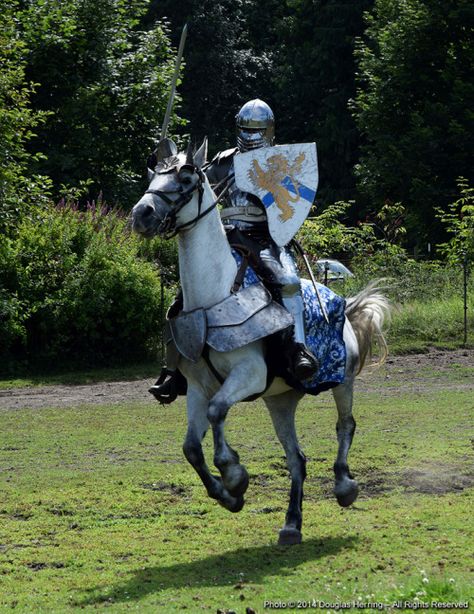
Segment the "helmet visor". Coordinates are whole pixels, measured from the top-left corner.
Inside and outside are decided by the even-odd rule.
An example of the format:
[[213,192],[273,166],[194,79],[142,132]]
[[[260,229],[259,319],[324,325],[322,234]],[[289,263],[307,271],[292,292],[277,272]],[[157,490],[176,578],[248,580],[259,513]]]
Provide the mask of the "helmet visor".
[[273,143],[273,134],[268,134],[272,130],[264,129],[242,128],[238,127],[237,132],[237,145],[240,151],[242,152],[263,147],[271,146]]

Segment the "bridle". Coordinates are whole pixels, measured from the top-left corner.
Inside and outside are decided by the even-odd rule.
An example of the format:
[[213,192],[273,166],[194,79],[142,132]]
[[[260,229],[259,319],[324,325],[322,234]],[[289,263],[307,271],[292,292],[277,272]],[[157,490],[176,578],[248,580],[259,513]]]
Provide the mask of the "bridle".
[[[181,184],[178,190],[174,190],[166,192],[156,189],[150,189],[146,190],[145,194],[152,194],[158,196],[166,203],[171,206],[170,210],[165,216],[158,226],[158,233],[166,239],[173,238],[183,229],[191,226],[211,212],[217,205],[219,201],[230,186],[226,186],[222,192],[208,208],[202,211],[202,202],[203,200],[205,176],[202,170],[194,165],[188,164],[183,164],[177,171],[178,179],[183,171],[190,172],[198,175],[198,180],[196,184],[186,189]],[[198,191],[198,214],[192,219],[184,223],[177,225],[177,214],[191,201],[196,190]],[[175,194],[179,194],[178,199],[171,199],[168,194]],[[217,185],[216,189],[229,179],[227,177]]]

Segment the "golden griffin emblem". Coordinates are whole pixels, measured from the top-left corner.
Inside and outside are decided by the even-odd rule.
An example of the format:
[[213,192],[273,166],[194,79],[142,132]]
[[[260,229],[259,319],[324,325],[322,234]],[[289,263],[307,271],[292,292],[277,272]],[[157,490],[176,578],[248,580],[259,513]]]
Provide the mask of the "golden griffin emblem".
[[[252,164],[253,168],[248,171],[248,176],[250,180],[255,187],[270,193],[272,195],[276,205],[280,211],[279,218],[281,222],[285,222],[291,219],[294,214],[294,206],[290,203],[295,203],[299,201],[300,197],[299,192],[300,185],[296,178],[301,171],[301,168],[305,160],[305,153],[303,152],[298,155],[292,164],[281,154],[277,154],[270,156],[267,160],[267,169],[264,171],[257,160],[253,160]],[[289,189],[293,186],[293,190]]]

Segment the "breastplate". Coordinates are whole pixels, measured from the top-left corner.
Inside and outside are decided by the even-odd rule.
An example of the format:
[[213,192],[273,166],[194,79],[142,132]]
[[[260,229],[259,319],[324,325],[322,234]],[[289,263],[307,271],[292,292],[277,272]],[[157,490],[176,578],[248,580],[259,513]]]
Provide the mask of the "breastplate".
[[250,204],[250,201],[246,192],[244,192],[237,187],[233,178],[230,187],[225,199],[224,206],[227,207],[244,207]]
[[[257,197],[238,188],[233,177],[234,169],[232,162],[224,176],[231,177],[229,180],[229,188],[227,193],[220,201],[222,205],[221,216],[223,222],[227,227],[232,226],[250,232],[258,232],[264,235],[268,235],[268,230],[265,207]],[[220,179],[216,176],[215,179]]]
[[[234,177],[230,181],[230,187],[223,201],[224,208],[233,207],[245,207],[249,205],[260,207],[264,213],[265,212],[265,208],[258,198],[247,193],[239,189],[236,184]],[[230,175],[234,173],[234,168],[232,163],[228,173]]]

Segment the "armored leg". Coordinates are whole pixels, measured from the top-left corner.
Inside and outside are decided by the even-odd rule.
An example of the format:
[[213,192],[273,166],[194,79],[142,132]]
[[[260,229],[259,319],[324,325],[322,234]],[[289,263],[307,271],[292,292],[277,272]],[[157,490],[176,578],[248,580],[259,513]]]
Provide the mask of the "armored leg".
[[294,340],[298,343],[305,344],[304,309],[303,300],[299,292],[289,296],[284,295],[285,288],[282,288],[282,304],[293,316],[295,321],[294,330]]
[[163,366],[159,377],[154,385],[149,388],[149,392],[162,404],[170,404],[176,399],[178,395],[185,395],[187,390],[187,384],[186,380],[179,370],[178,367],[179,353],[172,339],[168,341],[166,348],[166,366]]
[[[155,383],[148,391],[162,404],[168,404],[173,402],[178,395],[185,395],[187,391],[187,381],[178,369],[179,353],[173,340],[168,322],[166,322],[163,334],[166,342],[166,364],[162,369],[160,375]],[[179,292],[174,302],[171,306],[168,312],[168,317],[172,317],[178,313],[182,308],[182,293]]]
[[273,296],[293,315],[295,323],[293,335],[288,341],[289,368],[293,376],[299,381],[309,378],[317,372],[319,365],[317,360],[306,346],[304,319],[304,305],[301,293],[301,286],[295,263],[290,253],[286,249],[273,246],[271,248],[263,250],[260,255],[265,268],[268,272],[267,276],[273,287]]
[[[304,307],[303,300],[299,292],[291,296],[282,295],[282,304],[293,316],[295,321],[293,337],[294,345],[290,348],[291,360],[291,368],[294,376],[299,380],[304,380],[314,375],[317,371],[319,367],[318,361],[306,346],[304,320]],[[282,293],[286,289],[282,288]]]

